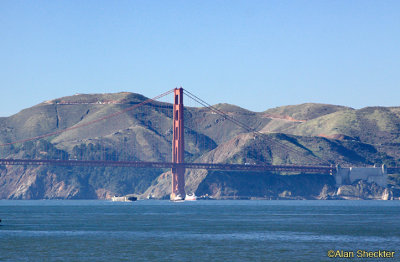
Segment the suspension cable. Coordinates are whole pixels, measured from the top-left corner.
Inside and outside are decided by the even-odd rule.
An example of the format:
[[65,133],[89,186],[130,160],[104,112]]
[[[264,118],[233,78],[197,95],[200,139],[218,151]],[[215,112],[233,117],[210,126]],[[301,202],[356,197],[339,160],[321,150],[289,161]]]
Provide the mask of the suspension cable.
[[91,125],[95,123],[97,123],[107,119],[112,118],[132,110],[140,107],[153,101],[155,101],[167,95],[168,95],[174,91],[174,89],[172,89],[168,91],[153,98],[150,98],[140,103],[127,108],[122,110],[105,116],[88,122],[60,130],[56,131],[46,134],[30,138],[20,140],[3,144],[0,144],[0,147],[2,147],[19,143],[22,143],[39,139],[59,134],[68,131]]
[[318,160],[318,162],[326,164],[330,164],[328,160],[322,157],[319,157],[315,156],[312,152],[308,152],[311,154],[309,155],[304,155],[302,154],[304,153],[299,150],[290,147],[270,137],[265,134],[258,131],[251,127],[236,119],[235,119],[224,112],[216,108],[190,92],[185,89],[184,90],[185,94],[189,97],[203,106],[207,108],[226,119],[232,122],[238,126],[248,131],[249,132],[259,135],[263,137],[269,141],[293,153],[300,154],[305,158],[311,161]]

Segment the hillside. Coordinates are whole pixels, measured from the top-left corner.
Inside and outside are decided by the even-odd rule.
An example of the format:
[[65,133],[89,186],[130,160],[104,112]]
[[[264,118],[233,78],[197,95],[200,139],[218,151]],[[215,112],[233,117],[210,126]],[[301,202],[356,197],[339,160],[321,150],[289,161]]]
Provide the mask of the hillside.
[[[391,166],[398,165],[400,157],[400,108],[370,107],[357,110],[341,106],[318,104],[305,104],[275,108],[260,112],[253,112],[230,104],[216,104],[215,108],[265,135],[256,135],[249,133],[225,118],[205,108],[185,107],[185,161],[221,163],[320,164],[335,164],[363,166],[384,163]],[[8,117],[0,118],[0,143],[3,144],[51,133],[52,136],[1,147],[0,152],[2,158],[12,157],[17,158],[27,157],[53,159],[94,159],[157,161],[171,161],[172,120],[172,105],[165,102],[152,102],[145,106],[128,111],[103,121],[97,120],[133,107],[148,99],[140,94],[124,92],[113,94],[79,94],[47,101]],[[170,173],[166,170],[119,168],[47,167],[1,166],[0,171],[0,199],[85,198],[101,198],[132,193],[165,198],[170,192]],[[285,184],[289,187],[296,187],[288,178],[280,178],[272,174],[265,174],[268,181],[260,180],[263,174],[250,174],[245,179],[237,173],[187,171],[187,191],[202,195],[207,194],[222,198],[234,195],[274,198],[281,194]],[[313,176],[309,176],[310,194],[301,193],[303,198],[314,198],[332,185],[328,178],[318,181]],[[268,194],[262,193],[265,183],[276,183],[278,190],[270,190]],[[297,198],[292,194],[300,194],[300,189],[292,188],[289,198]],[[392,187],[398,186],[395,177]]]
[[309,120],[340,111],[348,110],[352,110],[352,108],[341,106],[325,104],[309,103],[304,103],[306,104],[284,106],[270,109],[264,111],[264,115],[277,116],[288,116],[296,120]]
[[[396,165],[396,161],[393,157],[378,151],[374,146],[357,141],[336,140],[319,137],[310,137],[281,134],[272,134],[261,136],[246,133],[237,136],[200,157],[196,162],[217,163],[230,163],[273,164],[277,165],[284,164],[318,164],[318,157],[323,157],[326,161],[346,166],[350,165],[361,166],[379,164]],[[283,177],[272,173],[242,172],[229,172],[197,170],[187,170],[186,175],[186,190],[201,195],[207,194],[216,198],[249,198],[253,197],[271,199],[287,198],[292,199],[313,199],[326,198],[328,193],[333,197],[335,193],[333,176],[325,175],[306,174],[308,175]],[[171,191],[170,172],[167,172],[158,178],[155,183],[144,192],[143,197],[150,195],[156,198],[167,198]],[[291,150],[282,150],[280,143],[284,143]],[[271,141],[280,141],[277,144]],[[271,185],[265,187],[266,183]],[[328,190],[329,192],[322,192]]]
[[293,108],[292,106],[280,108],[268,112],[280,112],[283,114],[286,112],[288,116],[298,119],[302,119],[302,121],[288,123],[272,126],[271,123],[262,129],[266,132],[282,132],[302,136],[323,136],[329,138],[339,138],[351,140],[355,140],[371,144],[391,144],[400,142],[399,132],[400,128],[400,107],[368,107],[357,110],[349,108],[333,106],[328,106],[321,108],[322,104],[317,106],[319,114],[309,108],[316,109],[308,104],[304,104]]

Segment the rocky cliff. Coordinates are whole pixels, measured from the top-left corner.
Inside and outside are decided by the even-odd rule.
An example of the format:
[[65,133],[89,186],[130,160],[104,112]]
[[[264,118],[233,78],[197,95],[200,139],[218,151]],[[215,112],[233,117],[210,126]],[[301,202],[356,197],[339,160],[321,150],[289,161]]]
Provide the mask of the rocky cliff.
[[[221,163],[315,164],[319,163],[364,166],[384,163],[389,166],[400,165],[400,107],[370,107],[357,110],[341,106],[318,104],[305,104],[275,108],[260,112],[253,112],[230,104],[219,104],[214,107],[260,133],[249,133],[226,118],[212,112],[206,108],[189,107],[185,108],[185,161]],[[9,117],[0,118],[0,144],[21,141],[10,146],[1,146],[0,151],[1,158],[72,159],[93,159],[151,161],[171,161],[172,119],[172,105],[166,102],[153,102],[134,110],[125,110],[146,100],[143,95],[125,92],[113,94],[81,94],[47,101]],[[170,173],[166,170],[112,168],[0,166],[0,199],[39,199],[48,198],[71,199],[104,199],[116,194],[120,195],[132,193],[163,198],[170,193]],[[291,174],[212,172],[193,170],[186,173],[186,191],[221,199],[228,198],[305,199],[355,198],[366,199],[396,198],[400,180],[393,176],[388,189],[379,189],[374,185],[359,184],[335,188],[331,176],[312,174]],[[101,122],[97,120],[124,110],[127,112]],[[23,141],[29,138],[38,137],[49,133],[54,135],[31,141]]]

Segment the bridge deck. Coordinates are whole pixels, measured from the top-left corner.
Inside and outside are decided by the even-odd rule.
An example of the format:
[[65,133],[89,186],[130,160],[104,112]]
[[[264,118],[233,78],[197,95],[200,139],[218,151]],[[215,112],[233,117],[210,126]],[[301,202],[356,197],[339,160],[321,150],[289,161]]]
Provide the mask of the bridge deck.
[[[288,172],[320,173],[323,174],[333,174],[336,172],[336,168],[331,166],[283,165],[267,165],[245,164],[226,164],[204,163],[184,163],[162,162],[120,161],[87,160],[62,160],[58,159],[54,160],[38,159],[0,159],[0,165],[46,165],[69,166],[74,166],[109,167],[123,167],[146,168],[176,168],[183,167],[189,169],[200,169],[228,171],[265,171]],[[388,174],[399,173],[400,171],[400,167],[388,167],[387,170]]]

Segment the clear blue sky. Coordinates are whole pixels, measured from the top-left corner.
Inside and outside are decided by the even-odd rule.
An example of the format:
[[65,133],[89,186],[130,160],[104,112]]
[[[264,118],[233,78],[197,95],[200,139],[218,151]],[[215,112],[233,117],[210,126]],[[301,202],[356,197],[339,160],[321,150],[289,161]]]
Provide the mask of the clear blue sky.
[[307,1],[284,0],[246,1],[193,0],[177,1],[103,1],[99,0],[81,1],[0,0],[0,85],[1,91],[0,116],[7,116],[46,100],[78,93],[96,93],[129,91],[152,97],[177,86],[182,86],[212,104],[223,102],[235,104],[254,111],[262,111],[277,106],[310,102],[337,104],[360,108],[366,106],[400,106],[400,1],[375,0]]

